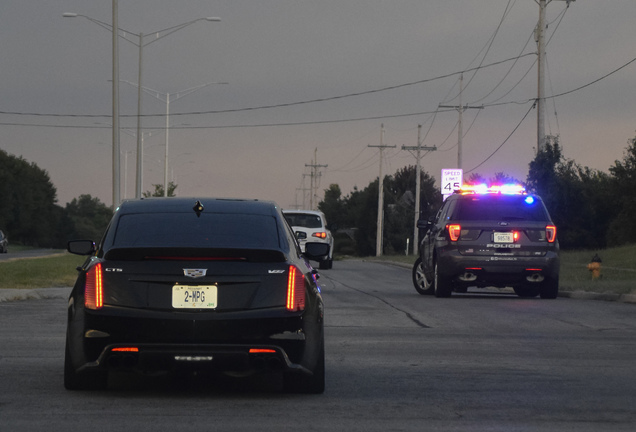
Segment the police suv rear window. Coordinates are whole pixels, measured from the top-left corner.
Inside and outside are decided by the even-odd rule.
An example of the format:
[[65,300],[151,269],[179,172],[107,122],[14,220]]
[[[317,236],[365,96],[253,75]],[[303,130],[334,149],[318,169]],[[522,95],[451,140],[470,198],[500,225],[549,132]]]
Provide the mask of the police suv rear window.
[[449,220],[474,221],[486,220],[509,221],[518,221],[522,220],[531,221],[548,221],[549,219],[545,208],[539,199],[528,200],[526,195],[516,195],[512,196],[502,195],[474,195],[461,197],[457,204]]

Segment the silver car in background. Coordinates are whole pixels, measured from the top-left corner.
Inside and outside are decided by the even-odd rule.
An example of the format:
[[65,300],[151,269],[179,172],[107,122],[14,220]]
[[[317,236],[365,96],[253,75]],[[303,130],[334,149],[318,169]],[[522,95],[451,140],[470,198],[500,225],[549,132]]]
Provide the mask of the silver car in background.
[[319,269],[331,269],[333,265],[333,258],[334,240],[331,232],[327,227],[327,222],[324,214],[320,211],[306,210],[283,210],[284,215],[294,232],[301,248],[301,252],[305,250],[305,244],[309,241],[330,244],[329,253],[327,258],[319,262]]

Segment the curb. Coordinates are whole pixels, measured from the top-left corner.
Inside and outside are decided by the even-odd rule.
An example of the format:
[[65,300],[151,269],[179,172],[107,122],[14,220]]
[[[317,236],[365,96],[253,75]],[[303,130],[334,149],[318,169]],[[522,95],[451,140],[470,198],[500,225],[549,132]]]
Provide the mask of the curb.
[[[609,301],[625,303],[636,303],[636,294],[626,294],[604,293],[599,293],[583,291],[565,291],[559,290],[559,297],[583,300]],[[374,261],[370,260],[367,262],[379,262],[404,268],[412,268],[412,266],[405,263],[386,261]]]
[[4,302],[28,300],[41,299],[50,299],[59,298],[68,299],[72,288],[68,287],[63,287],[61,288],[49,288],[27,289],[0,289],[0,303]]

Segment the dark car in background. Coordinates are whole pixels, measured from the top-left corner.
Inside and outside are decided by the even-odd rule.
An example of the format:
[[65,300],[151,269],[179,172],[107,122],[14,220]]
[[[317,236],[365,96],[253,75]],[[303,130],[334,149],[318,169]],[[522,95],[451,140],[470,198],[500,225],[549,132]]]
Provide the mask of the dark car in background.
[[282,374],[284,390],[294,392],[323,393],[325,380],[323,306],[316,272],[306,260],[323,258],[329,253],[325,244],[307,243],[303,254],[281,211],[274,203],[252,200],[165,198],[124,201],[115,213],[102,239],[97,245],[90,240],[70,241],[68,247],[69,252],[90,255],[81,267],[69,300],[64,375],[66,389],[104,388],[111,371],[150,374],[178,372],[216,373],[242,377],[258,373]]
[[553,299],[558,297],[560,261],[556,227],[540,197],[526,192],[522,187],[504,186],[492,187],[479,186],[463,189],[448,197],[436,215],[428,221],[422,221],[417,225],[426,231],[420,245],[420,255],[413,268],[413,282],[419,294],[433,294],[437,297],[448,297],[454,292],[465,292],[470,287],[512,287],[520,297],[537,297]]
[[2,230],[0,230],[0,253],[7,253],[8,251],[8,239]]

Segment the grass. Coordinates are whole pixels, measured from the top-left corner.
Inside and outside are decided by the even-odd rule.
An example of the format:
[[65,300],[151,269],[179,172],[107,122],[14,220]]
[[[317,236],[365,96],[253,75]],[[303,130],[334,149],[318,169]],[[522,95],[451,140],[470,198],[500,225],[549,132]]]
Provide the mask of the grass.
[[85,261],[86,257],[79,256],[64,252],[60,254],[40,258],[20,259],[4,262],[0,262],[0,288],[14,288],[23,289],[57,287],[72,287],[77,276],[76,267],[80,265]]
[[[560,289],[566,291],[584,291],[602,293],[629,294],[636,294],[636,244],[596,251],[561,251]],[[602,260],[602,276],[598,279],[593,279],[587,266],[596,252]],[[416,258],[415,256],[397,255],[395,256],[372,257],[368,260],[378,260],[391,261],[409,264],[413,264]]]
[[[571,291],[585,291],[605,293],[627,294],[631,293],[636,294],[636,244],[597,251],[562,251],[561,256],[560,286],[562,290]],[[0,288],[26,288],[70,287],[74,284],[77,274],[76,267],[84,263],[85,257],[64,253],[48,257],[0,262]],[[596,252],[602,259],[602,275],[600,279],[593,280],[587,266]],[[378,260],[398,262],[410,265],[414,263],[415,259],[413,255],[396,255],[392,256],[374,257],[364,258],[370,260]]]

